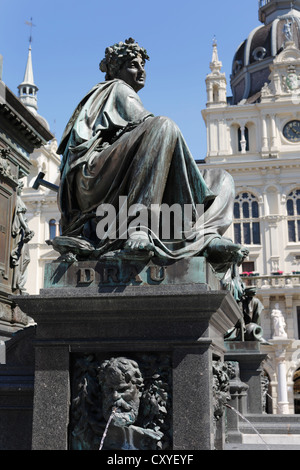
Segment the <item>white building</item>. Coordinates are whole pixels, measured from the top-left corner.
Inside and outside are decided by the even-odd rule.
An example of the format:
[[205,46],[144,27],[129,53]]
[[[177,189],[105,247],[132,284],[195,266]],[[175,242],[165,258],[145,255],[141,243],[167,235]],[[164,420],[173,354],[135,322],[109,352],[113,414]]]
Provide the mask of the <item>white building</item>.
[[[46,241],[54,237],[59,234],[59,225],[60,215],[57,204],[57,194],[41,185],[38,190],[33,189],[32,186],[36,179],[37,175],[42,171],[45,175],[45,180],[58,185],[60,176],[59,172],[60,158],[56,153],[57,147],[57,141],[54,139],[46,145],[34,151],[30,158],[32,167],[29,175],[24,182],[24,188],[22,194],[22,199],[27,207],[27,211],[26,215],[30,229],[36,233],[29,245],[31,262],[28,267],[27,276],[26,289],[29,294],[38,294],[40,290],[43,286],[44,268],[45,263],[58,258],[58,254],[47,245]],[[34,81],[31,46],[30,44],[23,82],[19,86],[19,98],[28,109],[42,122],[45,127],[49,129],[49,126],[46,120],[38,114],[37,93],[38,89]]]
[[[225,169],[234,177],[236,188],[236,197],[234,213],[235,220],[227,235],[235,241],[247,246],[250,253],[242,268],[246,284],[257,286],[257,295],[264,305],[263,321],[264,337],[272,344],[261,348],[270,355],[263,366],[270,382],[269,394],[272,398],[272,413],[300,413],[300,381],[296,381],[300,373],[300,149],[300,0],[293,1],[293,6],[289,0],[265,0],[259,2],[259,18],[263,24],[254,29],[236,51],[233,61],[231,80],[232,97],[226,97],[226,77],[221,71],[222,64],[219,60],[216,43],[214,43],[210,74],[206,78],[207,104],[202,113],[207,127],[207,153],[204,166],[210,168],[217,166]],[[281,311],[287,335],[276,336],[274,310]]]

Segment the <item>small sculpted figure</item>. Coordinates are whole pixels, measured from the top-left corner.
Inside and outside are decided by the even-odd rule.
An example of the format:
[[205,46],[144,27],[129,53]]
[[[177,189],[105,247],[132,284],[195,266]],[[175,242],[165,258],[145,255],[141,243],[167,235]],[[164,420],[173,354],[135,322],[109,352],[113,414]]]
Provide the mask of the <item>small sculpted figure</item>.
[[285,318],[284,317],[280,309],[279,308],[279,304],[276,304],[274,309],[272,310],[271,317],[273,321],[274,334],[273,337],[287,338],[287,334],[285,330],[286,326]]
[[[231,224],[235,191],[232,177],[221,169],[200,171],[177,125],[167,117],[155,116],[144,107],[138,95],[146,80],[145,63],[149,58],[147,52],[131,38],[105,49],[105,58],[100,63],[100,70],[106,73],[105,80],[94,87],[80,102],[66,127],[58,151],[62,156],[59,204],[62,217],[62,236],[55,239],[52,243],[55,249],[63,254],[70,252],[82,257],[98,258],[109,252],[126,251],[135,254],[139,252],[169,260],[175,260],[204,254],[216,269],[225,272],[232,263],[239,263],[245,256],[245,249],[222,236]],[[162,207],[179,209],[179,218],[168,233],[162,215]]]
[[20,180],[17,190],[17,197],[16,206],[13,219],[12,228],[13,248],[11,254],[11,265],[13,269],[12,291],[22,294],[26,293],[25,289],[25,285],[27,278],[27,270],[30,258],[28,243],[34,237],[34,232],[30,230],[26,217],[27,208],[22,200],[21,195],[24,184]]

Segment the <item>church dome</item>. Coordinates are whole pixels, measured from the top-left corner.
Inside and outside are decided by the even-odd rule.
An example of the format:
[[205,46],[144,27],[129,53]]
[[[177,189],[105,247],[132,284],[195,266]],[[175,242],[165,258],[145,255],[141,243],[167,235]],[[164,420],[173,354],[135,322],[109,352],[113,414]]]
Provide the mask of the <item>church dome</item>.
[[[270,66],[274,59],[283,49],[288,38],[295,43],[296,47],[300,49],[300,6],[293,5],[293,9],[289,8],[285,11],[282,9],[272,10],[272,16],[259,16],[264,18],[265,24],[256,28],[250,33],[248,37],[238,48],[234,56],[232,67],[231,81],[231,85],[233,96],[233,104],[237,104],[243,102],[253,103],[259,101],[261,88],[269,82],[270,70]],[[271,7],[276,4],[271,0],[267,1],[261,2],[260,13],[263,8]]]

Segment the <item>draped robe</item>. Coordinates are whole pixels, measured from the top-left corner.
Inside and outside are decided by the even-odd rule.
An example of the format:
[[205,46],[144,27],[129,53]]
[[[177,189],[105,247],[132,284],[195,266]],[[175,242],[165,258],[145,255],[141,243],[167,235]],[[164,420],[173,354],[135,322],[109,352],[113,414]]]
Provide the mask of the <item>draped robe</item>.
[[[124,81],[117,79],[97,84],[83,99],[74,112],[65,130],[58,151],[62,155],[61,178],[59,193],[59,205],[62,216],[62,236],[79,238],[91,242],[99,254],[121,248],[125,241],[97,238],[96,231],[97,222],[96,211],[99,204],[110,204],[116,208],[118,218],[120,211],[119,202],[121,196],[126,196],[128,208],[135,204],[141,204],[149,209],[151,205],[173,204],[190,205],[195,215],[193,237],[175,241],[161,239],[158,231],[155,238],[149,231],[149,236],[155,247],[156,255],[170,259],[179,259],[201,253],[212,239],[221,238],[232,222],[234,194],[234,184],[231,176],[225,171],[218,169],[200,171],[177,125],[169,118],[160,116],[156,117],[145,109],[137,93]],[[204,205],[204,218],[197,218],[196,206]]]

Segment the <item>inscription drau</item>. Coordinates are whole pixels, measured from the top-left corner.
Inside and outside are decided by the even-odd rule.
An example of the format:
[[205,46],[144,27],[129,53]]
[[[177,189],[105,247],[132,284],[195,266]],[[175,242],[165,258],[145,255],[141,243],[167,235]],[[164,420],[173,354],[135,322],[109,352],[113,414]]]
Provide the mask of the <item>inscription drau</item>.
[[[105,259],[97,261],[81,261],[70,263],[57,261],[45,265],[45,288],[68,288],[72,287],[77,288],[98,289],[102,287],[108,288],[132,286],[136,287],[149,286],[193,284],[206,284],[208,277],[214,279],[207,266],[205,258],[196,257],[188,260],[172,261],[165,264],[160,261],[156,262],[153,260],[146,261],[122,259]],[[219,281],[215,280],[216,284],[215,289],[219,288]]]
[[[95,283],[104,284],[112,284],[117,285],[133,283],[141,284],[144,281],[140,275],[140,271],[136,265],[126,265],[123,269],[118,266],[109,266],[99,265],[95,268],[79,268],[77,275],[78,285],[85,285],[87,286]],[[148,268],[151,280],[158,282],[164,280],[164,274],[159,274],[165,272],[165,268],[163,268],[152,266]]]

